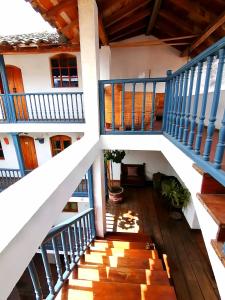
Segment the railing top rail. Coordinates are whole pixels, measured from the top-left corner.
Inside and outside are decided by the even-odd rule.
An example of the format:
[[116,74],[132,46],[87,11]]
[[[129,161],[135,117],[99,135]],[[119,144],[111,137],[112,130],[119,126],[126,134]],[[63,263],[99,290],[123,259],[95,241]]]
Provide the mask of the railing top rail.
[[20,96],[31,95],[64,95],[79,94],[83,94],[83,92],[79,91],[75,91],[77,92],[40,92],[42,93],[38,92],[26,93],[27,92],[21,93],[16,93],[4,94],[0,94],[0,96],[8,96],[6,95],[14,96],[18,96],[22,95]]
[[71,225],[77,220],[78,220],[89,213],[95,209],[91,208],[80,213],[75,215],[75,216],[68,219],[55,226],[51,229],[46,237],[43,242],[43,243],[47,241],[64,230]]
[[0,168],[0,171],[20,171],[20,169],[6,168]]
[[224,37],[208,48],[202,52],[183,66],[176,71],[172,74],[172,77],[176,76],[185,71],[189,69],[193,66],[195,66],[199,63],[198,62],[206,60],[207,57],[211,55],[216,55],[221,48],[225,47],[225,37]]
[[167,80],[167,78],[165,77],[159,77],[155,78],[139,78],[123,79],[116,79],[104,80],[100,80],[98,81],[102,84],[109,84],[126,83],[135,83],[152,82],[166,82]]

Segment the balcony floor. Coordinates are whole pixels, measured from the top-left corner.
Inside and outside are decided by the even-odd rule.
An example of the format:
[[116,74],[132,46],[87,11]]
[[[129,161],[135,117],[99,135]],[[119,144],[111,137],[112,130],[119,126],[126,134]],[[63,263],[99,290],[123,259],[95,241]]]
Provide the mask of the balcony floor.
[[178,221],[173,220],[169,217],[168,210],[163,199],[149,186],[144,188],[126,188],[126,197],[123,203],[119,204],[114,204],[107,202],[106,212],[107,224],[107,231],[120,232],[135,232],[144,233],[150,235],[161,255],[165,253],[168,255],[168,261],[173,284],[175,288],[178,300],[200,300],[204,299],[207,300],[220,299],[215,281],[203,240],[202,235],[200,230],[190,230],[189,226],[184,218]]

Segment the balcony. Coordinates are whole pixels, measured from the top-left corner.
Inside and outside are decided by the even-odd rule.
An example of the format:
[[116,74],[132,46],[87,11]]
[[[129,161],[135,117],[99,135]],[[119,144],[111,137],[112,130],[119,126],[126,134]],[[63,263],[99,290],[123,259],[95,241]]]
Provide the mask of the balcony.
[[75,93],[33,93],[11,94],[0,94],[0,122],[5,123],[75,123],[85,123],[85,120],[83,108],[83,92],[77,92]]

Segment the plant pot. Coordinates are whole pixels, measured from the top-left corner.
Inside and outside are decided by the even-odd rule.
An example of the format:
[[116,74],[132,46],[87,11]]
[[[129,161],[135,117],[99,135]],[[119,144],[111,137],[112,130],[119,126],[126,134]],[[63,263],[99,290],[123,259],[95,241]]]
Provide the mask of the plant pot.
[[124,195],[124,189],[121,187],[116,187],[112,188],[109,192],[109,200],[115,203],[119,203],[123,201]]
[[170,215],[170,219],[171,218],[174,220],[181,220],[182,218],[182,208],[180,207],[173,207],[172,205],[171,211],[169,215]]

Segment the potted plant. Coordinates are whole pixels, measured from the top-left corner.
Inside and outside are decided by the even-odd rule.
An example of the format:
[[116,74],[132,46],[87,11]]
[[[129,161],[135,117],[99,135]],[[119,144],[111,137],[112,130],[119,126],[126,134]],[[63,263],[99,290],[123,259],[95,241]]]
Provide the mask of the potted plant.
[[116,186],[114,185],[113,176],[113,169],[112,164],[115,163],[121,163],[126,154],[124,150],[106,150],[104,153],[104,158],[106,166],[107,172],[108,185],[109,197],[110,200],[117,203],[122,201],[123,199],[124,189],[120,186]]
[[190,200],[190,193],[187,188],[183,187],[182,185],[177,179],[173,178],[168,178],[170,179],[164,179],[161,184],[161,191],[162,195],[168,199],[170,203],[170,207],[172,207],[172,211],[170,215],[175,219],[179,219],[182,217],[181,212],[182,209],[187,207],[188,204]]

